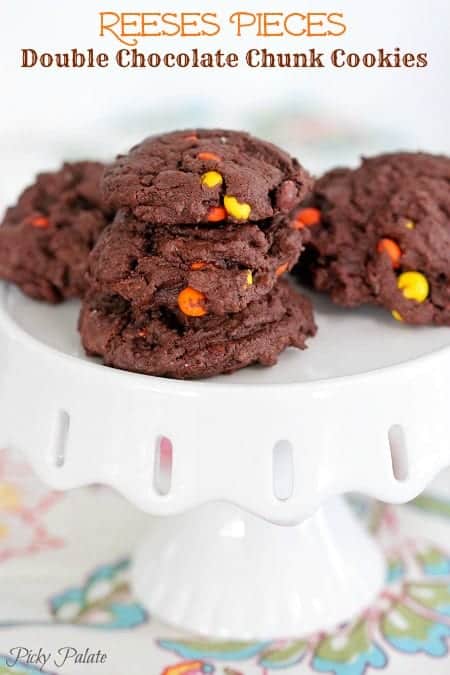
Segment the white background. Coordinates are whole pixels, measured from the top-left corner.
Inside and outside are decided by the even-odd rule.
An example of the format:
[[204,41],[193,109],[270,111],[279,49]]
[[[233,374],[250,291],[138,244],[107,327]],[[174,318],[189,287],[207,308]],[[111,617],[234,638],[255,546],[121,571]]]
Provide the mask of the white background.
[[[450,151],[448,65],[449,50],[447,40],[450,11],[449,0],[380,0],[371,3],[362,0],[294,1],[261,0],[243,4],[237,0],[217,0],[214,4],[200,0],[145,0],[81,0],[77,2],[13,0],[2,0],[1,78],[3,95],[0,110],[0,201],[10,200],[35,170],[56,165],[62,158],[101,156],[107,158],[154,131],[188,125],[247,127],[290,146],[283,115],[297,115],[300,125],[305,114],[308,120],[299,140],[292,139],[292,150],[305,153],[301,158],[315,172],[337,161],[355,162],[360,154],[402,147],[446,152]],[[113,53],[122,46],[111,37],[100,39],[98,11],[217,11],[223,23],[232,11],[344,11],[348,32],[342,38],[256,38],[252,35],[236,40],[229,28],[213,39],[146,38],[139,41],[141,51],[183,51],[195,46],[208,52],[220,48],[241,53],[252,47],[267,47],[273,51],[300,51],[314,47],[325,52],[337,47],[360,52],[399,47],[404,51],[428,52],[430,65],[423,69],[379,69],[267,70],[242,68],[229,70],[108,69],[98,70],[20,69],[20,48],[31,47],[41,51],[63,51],[75,47]],[[331,141],[327,151],[311,149],[307,141],[309,123],[315,135],[314,117],[329,129],[334,125],[347,130],[347,143],[334,154]]]

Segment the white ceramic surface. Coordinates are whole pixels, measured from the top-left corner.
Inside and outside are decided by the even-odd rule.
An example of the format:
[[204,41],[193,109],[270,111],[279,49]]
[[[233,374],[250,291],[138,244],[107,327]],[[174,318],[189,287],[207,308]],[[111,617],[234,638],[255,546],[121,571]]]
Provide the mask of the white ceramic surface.
[[[353,490],[393,502],[407,501],[417,495],[441,469],[450,464],[450,417],[447,410],[450,397],[450,328],[413,329],[392,321],[379,311],[343,312],[329,305],[322,298],[316,303],[319,333],[305,353],[290,349],[273,369],[250,368],[233,375],[195,383],[149,377],[106,368],[83,355],[76,328],[78,305],[72,302],[55,308],[29,300],[4,284],[0,289],[0,445],[15,446],[27,453],[41,477],[57,489],[101,481],[114,486],[142,509],[155,514],[171,514],[214,500],[226,500],[277,523],[296,523],[319,507],[329,497]],[[173,466],[170,491],[163,496],[153,487],[156,445],[161,435],[170,438],[173,446]],[[388,434],[391,427],[399,425],[404,429],[404,443],[397,444],[400,468],[395,477]],[[273,447],[281,440],[290,443],[287,460],[274,467]],[[288,484],[289,499],[277,499],[273,484],[280,480],[282,493]],[[66,431],[62,410],[71,418]]]
[[[144,511],[157,515],[179,514],[204,503],[202,507],[185,515],[157,522],[137,557],[134,580],[141,601],[166,620],[210,636],[255,638],[307,633],[350,618],[368,604],[382,584],[381,556],[334,496],[351,490],[366,493],[394,502],[406,501],[420,492],[437,472],[450,463],[450,420],[447,409],[450,392],[450,329],[409,329],[374,311],[343,313],[320,299],[316,302],[319,333],[307,352],[288,351],[273,369],[251,368],[231,376],[198,382],[180,382],[108,369],[83,355],[76,329],[78,303],[52,307],[31,301],[5,284],[0,285],[0,444],[25,451],[38,474],[53,487],[62,489],[99,481],[115,487]],[[169,439],[173,449],[171,461],[167,454],[167,439],[161,447],[160,438]],[[195,611],[189,599],[196,595]]]
[[166,623],[186,629],[190,632],[223,639],[256,640],[293,637],[331,628],[367,608],[381,589],[385,578],[385,561],[378,547],[341,498],[335,498],[297,526],[285,527],[275,525],[228,504],[211,503],[179,516],[157,519],[137,553],[132,574],[135,592],[151,613]]
[[430,484],[426,489],[426,493],[435,497],[439,499],[446,499],[450,504],[450,469],[446,469],[439,474]]

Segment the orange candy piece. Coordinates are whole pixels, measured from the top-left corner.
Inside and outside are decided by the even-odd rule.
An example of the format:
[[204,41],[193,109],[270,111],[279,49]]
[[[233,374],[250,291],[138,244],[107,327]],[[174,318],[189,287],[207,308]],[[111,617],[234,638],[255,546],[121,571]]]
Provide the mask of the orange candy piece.
[[206,152],[200,152],[197,156],[198,159],[206,161],[221,161],[221,159],[216,153],[210,152],[208,152],[204,151]]
[[310,227],[319,224],[321,219],[321,213],[319,209],[313,207],[309,207],[301,210],[297,215],[296,219],[293,224],[294,229],[302,229],[306,227]]
[[198,141],[198,136],[194,133],[192,134],[186,135],[184,138],[184,140],[191,141]]
[[217,222],[225,220],[227,216],[227,213],[224,207],[218,206],[220,207],[211,207],[208,213],[207,220],[210,222]]
[[277,268],[276,272],[276,276],[278,277],[282,275],[287,271],[288,267],[288,263],[284,263]]
[[192,317],[200,317],[207,314],[205,307],[205,295],[201,292],[191,287],[187,287],[181,291],[178,297],[178,305],[181,311],[186,315]]
[[391,260],[392,266],[394,269],[400,267],[400,260],[402,255],[402,251],[397,243],[391,239],[387,238],[382,238],[378,243],[377,247],[377,251],[379,254],[386,253]]
[[48,218],[44,216],[37,216],[33,218],[32,218],[30,222],[33,227],[40,229],[44,229],[48,227],[50,223]]
[[199,261],[200,262],[195,262],[190,265],[190,269],[194,271],[200,270],[204,269],[207,265],[207,263]]

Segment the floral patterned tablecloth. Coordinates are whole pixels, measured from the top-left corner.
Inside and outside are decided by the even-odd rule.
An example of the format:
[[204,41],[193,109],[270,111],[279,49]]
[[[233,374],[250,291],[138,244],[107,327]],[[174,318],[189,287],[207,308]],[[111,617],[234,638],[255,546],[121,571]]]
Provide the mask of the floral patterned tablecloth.
[[182,635],[149,616],[130,591],[128,579],[130,555],[140,536],[151,520],[109,489],[101,487],[82,488],[64,494],[51,492],[39,481],[21,456],[0,450],[0,673],[51,673],[115,675],[255,675],[325,673],[340,675],[369,675],[375,672],[437,674],[450,673],[450,500],[425,495],[404,507],[389,507],[361,498],[350,500],[358,514],[375,533],[385,552],[389,570],[384,590],[369,609],[351,623],[336,628],[331,634],[319,633],[296,640],[251,643],[245,642],[218,643]]

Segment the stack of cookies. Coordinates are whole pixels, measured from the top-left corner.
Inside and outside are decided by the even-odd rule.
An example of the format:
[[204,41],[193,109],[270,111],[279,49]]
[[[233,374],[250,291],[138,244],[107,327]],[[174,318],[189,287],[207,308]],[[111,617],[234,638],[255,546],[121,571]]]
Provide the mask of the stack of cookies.
[[105,229],[90,256],[87,281],[89,290],[84,299],[79,324],[84,347],[89,354],[101,356],[107,365],[148,374],[180,378],[196,378],[231,372],[253,363],[272,365],[282,350],[289,346],[304,348],[306,338],[315,334],[311,304],[281,277],[296,263],[308,234],[308,210],[302,211],[300,206],[311,190],[311,178],[298,162],[276,147],[243,133],[218,130],[176,132],[147,139],[109,167],[104,176],[104,200],[116,215],[111,225]]

